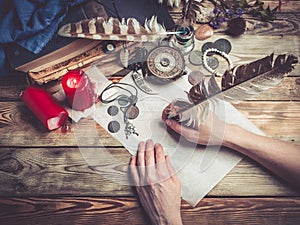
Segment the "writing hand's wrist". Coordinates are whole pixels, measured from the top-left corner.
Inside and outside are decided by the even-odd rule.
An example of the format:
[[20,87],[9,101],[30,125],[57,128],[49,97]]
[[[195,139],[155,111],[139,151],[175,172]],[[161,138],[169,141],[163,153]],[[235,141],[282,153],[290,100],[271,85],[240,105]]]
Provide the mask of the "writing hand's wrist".
[[238,146],[238,139],[236,139],[241,137],[241,132],[243,132],[243,129],[240,127],[234,124],[226,124],[225,129],[224,137],[223,140],[222,145],[226,147],[232,148],[236,150],[235,147],[237,144]]

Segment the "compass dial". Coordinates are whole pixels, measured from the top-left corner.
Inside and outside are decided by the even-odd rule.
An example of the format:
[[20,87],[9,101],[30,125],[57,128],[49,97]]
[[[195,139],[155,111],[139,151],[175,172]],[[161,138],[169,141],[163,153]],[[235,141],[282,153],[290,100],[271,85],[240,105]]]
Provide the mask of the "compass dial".
[[147,60],[147,67],[150,73],[155,76],[160,78],[169,79],[179,76],[183,73],[185,65],[184,66],[184,61],[183,57],[180,52],[170,47],[166,46],[163,46],[155,48],[149,53]]

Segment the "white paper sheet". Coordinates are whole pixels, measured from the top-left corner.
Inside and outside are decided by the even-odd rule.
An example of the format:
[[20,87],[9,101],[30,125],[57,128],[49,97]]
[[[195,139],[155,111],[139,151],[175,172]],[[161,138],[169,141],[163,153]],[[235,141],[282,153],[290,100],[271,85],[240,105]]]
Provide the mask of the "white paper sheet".
[[[152,89],[160,93],[159,95],[149,95],[139,90],[137,106],[139,107],[140,113],[137,119],[131,121],[134,125],[139,136],[132,134],[127,140],[123,131],[124,127],[122,112],[113,117],[107,114],[107,108],[111,105],[118,105],[117,101],[106,105],[103,104],[95,106],[94,111],[91,115],[95,121],[107,130],[108,123],[113,120],[117,120],[121,125],[120,131],[111,135],[121,143],[131,154],[136,154],[138,143],[151,138],[157,143],[161,143],[165,151],[169,156],[182,184],[182,197],[194,207],[242,158],[242,156],[221,146],[207,147],[200,147],[188,142],[182,137],[176,137],[168,132],[166,125],[162,122],[161,117],[162,111],[170,102],[176,98],[187,99],[187,94],[184,92],[189,90],[191,86],[187,80],[187,76],[183,76],[177,80],[164,84],[147,83]],[[227,102],[219,101],[215,109],[215,114],[227,122],[237,124],[248,130],[259,134],[263,134],[258,128],[240,113],[237,109]],[[134,80],[128,75],[121,81],[135,86]],[[95,69],[92,73],[101,73]]]

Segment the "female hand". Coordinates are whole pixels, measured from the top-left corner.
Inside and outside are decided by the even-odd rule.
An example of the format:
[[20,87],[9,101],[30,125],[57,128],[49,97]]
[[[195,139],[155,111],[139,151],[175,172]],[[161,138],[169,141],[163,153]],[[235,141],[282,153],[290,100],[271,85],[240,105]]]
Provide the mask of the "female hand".
[[191,142],[203,145],[222,145],[223,141],[224,141],[226,129],[228,125],[223,121],[221,120],[210,111],[209,111],[207,116],[205,120],[200,125],[198,129],[193,129],[185,126],[172,119],[166,119],[165,122],[168,126],[169,127],[177,133],[183,136],[187,140]]
[[181,187],[180,182],[170,162],[168,157],[164,155],[163,147],[159,144],[154,144],[152,140],[148,140],[146,143],[142,142],[139,143],[137,155],[132,157],[130,163],[130,173],[137,191],[141,203],[153,224],[168,224],[177,225],[182,224],[180,212],[181,197]]

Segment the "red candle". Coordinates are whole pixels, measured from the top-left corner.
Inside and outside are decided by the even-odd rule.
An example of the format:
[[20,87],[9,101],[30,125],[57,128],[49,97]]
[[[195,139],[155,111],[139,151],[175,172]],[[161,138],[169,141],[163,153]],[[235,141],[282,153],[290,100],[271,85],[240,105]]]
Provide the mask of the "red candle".
[[23,92],[22,96],[22,100],[27,106],[37,117],[47,128],[49,130],[53,130],[58,128],[64,124],[68,118],[68,114],[66,110],[56,102],[52,95],[51,95],[46,91],[43,89],[32,86],[30,86]]
[[94,92],[90,81],[87,75],[81,70],[72,70],[68,72],[67,72],[62,79],[62,86],[69,104],[73,109],[82,111],[92,106],[94,102]]

